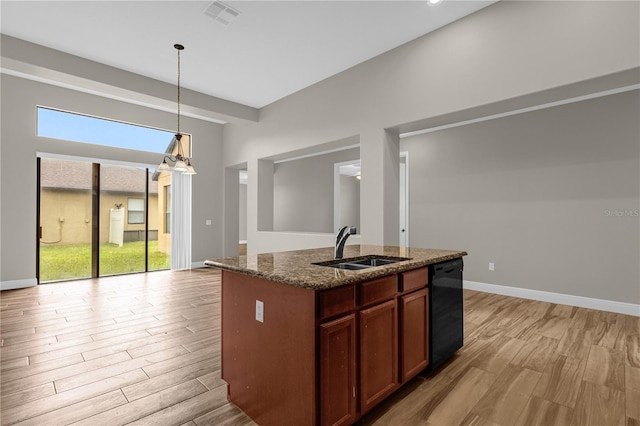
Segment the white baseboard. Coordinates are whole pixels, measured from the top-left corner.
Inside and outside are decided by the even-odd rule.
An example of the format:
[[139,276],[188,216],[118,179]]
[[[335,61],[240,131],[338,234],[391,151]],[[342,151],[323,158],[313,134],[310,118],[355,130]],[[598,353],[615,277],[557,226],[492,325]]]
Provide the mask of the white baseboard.
[[29,279],[26,279],[6,281],[0,281],[0,291],[17,289],[24,288],[33,287],[37,285],[37,278],[33,278]]
[[463,284],[465,289],[528,299],[559,304],[574,306],[617,313],[636,316],[640,316],[640,305],[636,304],[570,295],[543,291],[519,288],[499,285],[468,281],[465,280]]
[[197,262],[192,262],[191,265],[191,269],[194,269],[201,268],[205,267],[204,261],[201,261]]

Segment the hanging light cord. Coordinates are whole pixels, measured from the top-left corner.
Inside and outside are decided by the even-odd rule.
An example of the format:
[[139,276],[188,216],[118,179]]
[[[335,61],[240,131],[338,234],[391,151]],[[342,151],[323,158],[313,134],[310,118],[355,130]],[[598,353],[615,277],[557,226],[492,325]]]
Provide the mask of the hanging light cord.
[[177,70],[177,114],[178,112],[177,121],[177,133],[180,134],[180,96],[181,92],[180,87],[181,67],[180,62],[180,52],[182,49],[176,45],[176,49],[178,49]]
[[180,82],[181,76],[181,69],[180,54],[184,47],[180,44],[174,44],[174,48],[176,48],[178,52],[177,59],[177,131],[176,136],[178,148],[177,156],[181,159],[185,158],[181,140],[182,136],[180,132],[180,123],[181,109],[180,111],[181,101],[180,97],[181,93],[181,86]]
[[[191,164],[190,158],[185,156],[182,144],[182,135],[180,131],[181,105],[181,53],[180,51],[184,49],[184,46],[180,44],[174,44],[174,48],[178,51],[177,58],[177,128],[175,136],[175,140],[177,145],[177,152],[175,156],[170,153],[166,154],[157,171],[171,171],[171,167],[168,165],[167,160],[176,164],[174,166],[175,171],[182,171],[184,174],[191,175],[197,174]],[[170,151],[174,152],[175,146],[172,146]]]

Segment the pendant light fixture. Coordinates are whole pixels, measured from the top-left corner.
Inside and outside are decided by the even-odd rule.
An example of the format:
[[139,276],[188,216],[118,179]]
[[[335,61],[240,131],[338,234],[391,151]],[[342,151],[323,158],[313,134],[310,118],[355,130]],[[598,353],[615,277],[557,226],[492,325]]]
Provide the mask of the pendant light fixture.
[[[162,172],[180,171],[184,174],[196,174],[196,170],[192,167],[189,156],[185,158],[181,140],[183,135],[180,132],[180,52],[184,50],[184,46],[180,44],[174,44],[174,47],[177,51],[177,63],[178,67],[177,78],[177,130],[175,136],[177,148],[177,153],[174,155],[165,155],[163,161],[158,168],[157,171]],[[171,167],[167,161],[174,163]]]

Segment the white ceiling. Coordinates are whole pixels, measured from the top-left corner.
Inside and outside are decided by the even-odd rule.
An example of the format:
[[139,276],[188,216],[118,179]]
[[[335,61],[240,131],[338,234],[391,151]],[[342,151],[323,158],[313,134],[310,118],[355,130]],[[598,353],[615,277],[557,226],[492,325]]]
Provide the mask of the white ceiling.
[[213,1],[13,1],[1,0],[1,33],[170,83],[176,83],[176,52],[173,43],[183,43],[181,83],[183,87],[253,107],[262,107],[494,3],[495,1],[460,1],[446,0],[438,6],[431,6],[425,1],[231,1],[224,2],[241,12],[240,16],[227,26],[202,13]]

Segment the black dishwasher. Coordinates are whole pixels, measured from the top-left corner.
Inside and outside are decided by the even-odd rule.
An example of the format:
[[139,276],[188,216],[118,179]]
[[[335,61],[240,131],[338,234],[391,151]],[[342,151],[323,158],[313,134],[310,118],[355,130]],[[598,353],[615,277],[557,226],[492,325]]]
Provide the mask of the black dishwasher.
[[430,369],[433,370],[437,368],[463,346],[463,291],[462,287],[463,265],[462,257],[454,260],[434,264],[429,267],[430,281],[431,285],[429,303],[430,315]]

